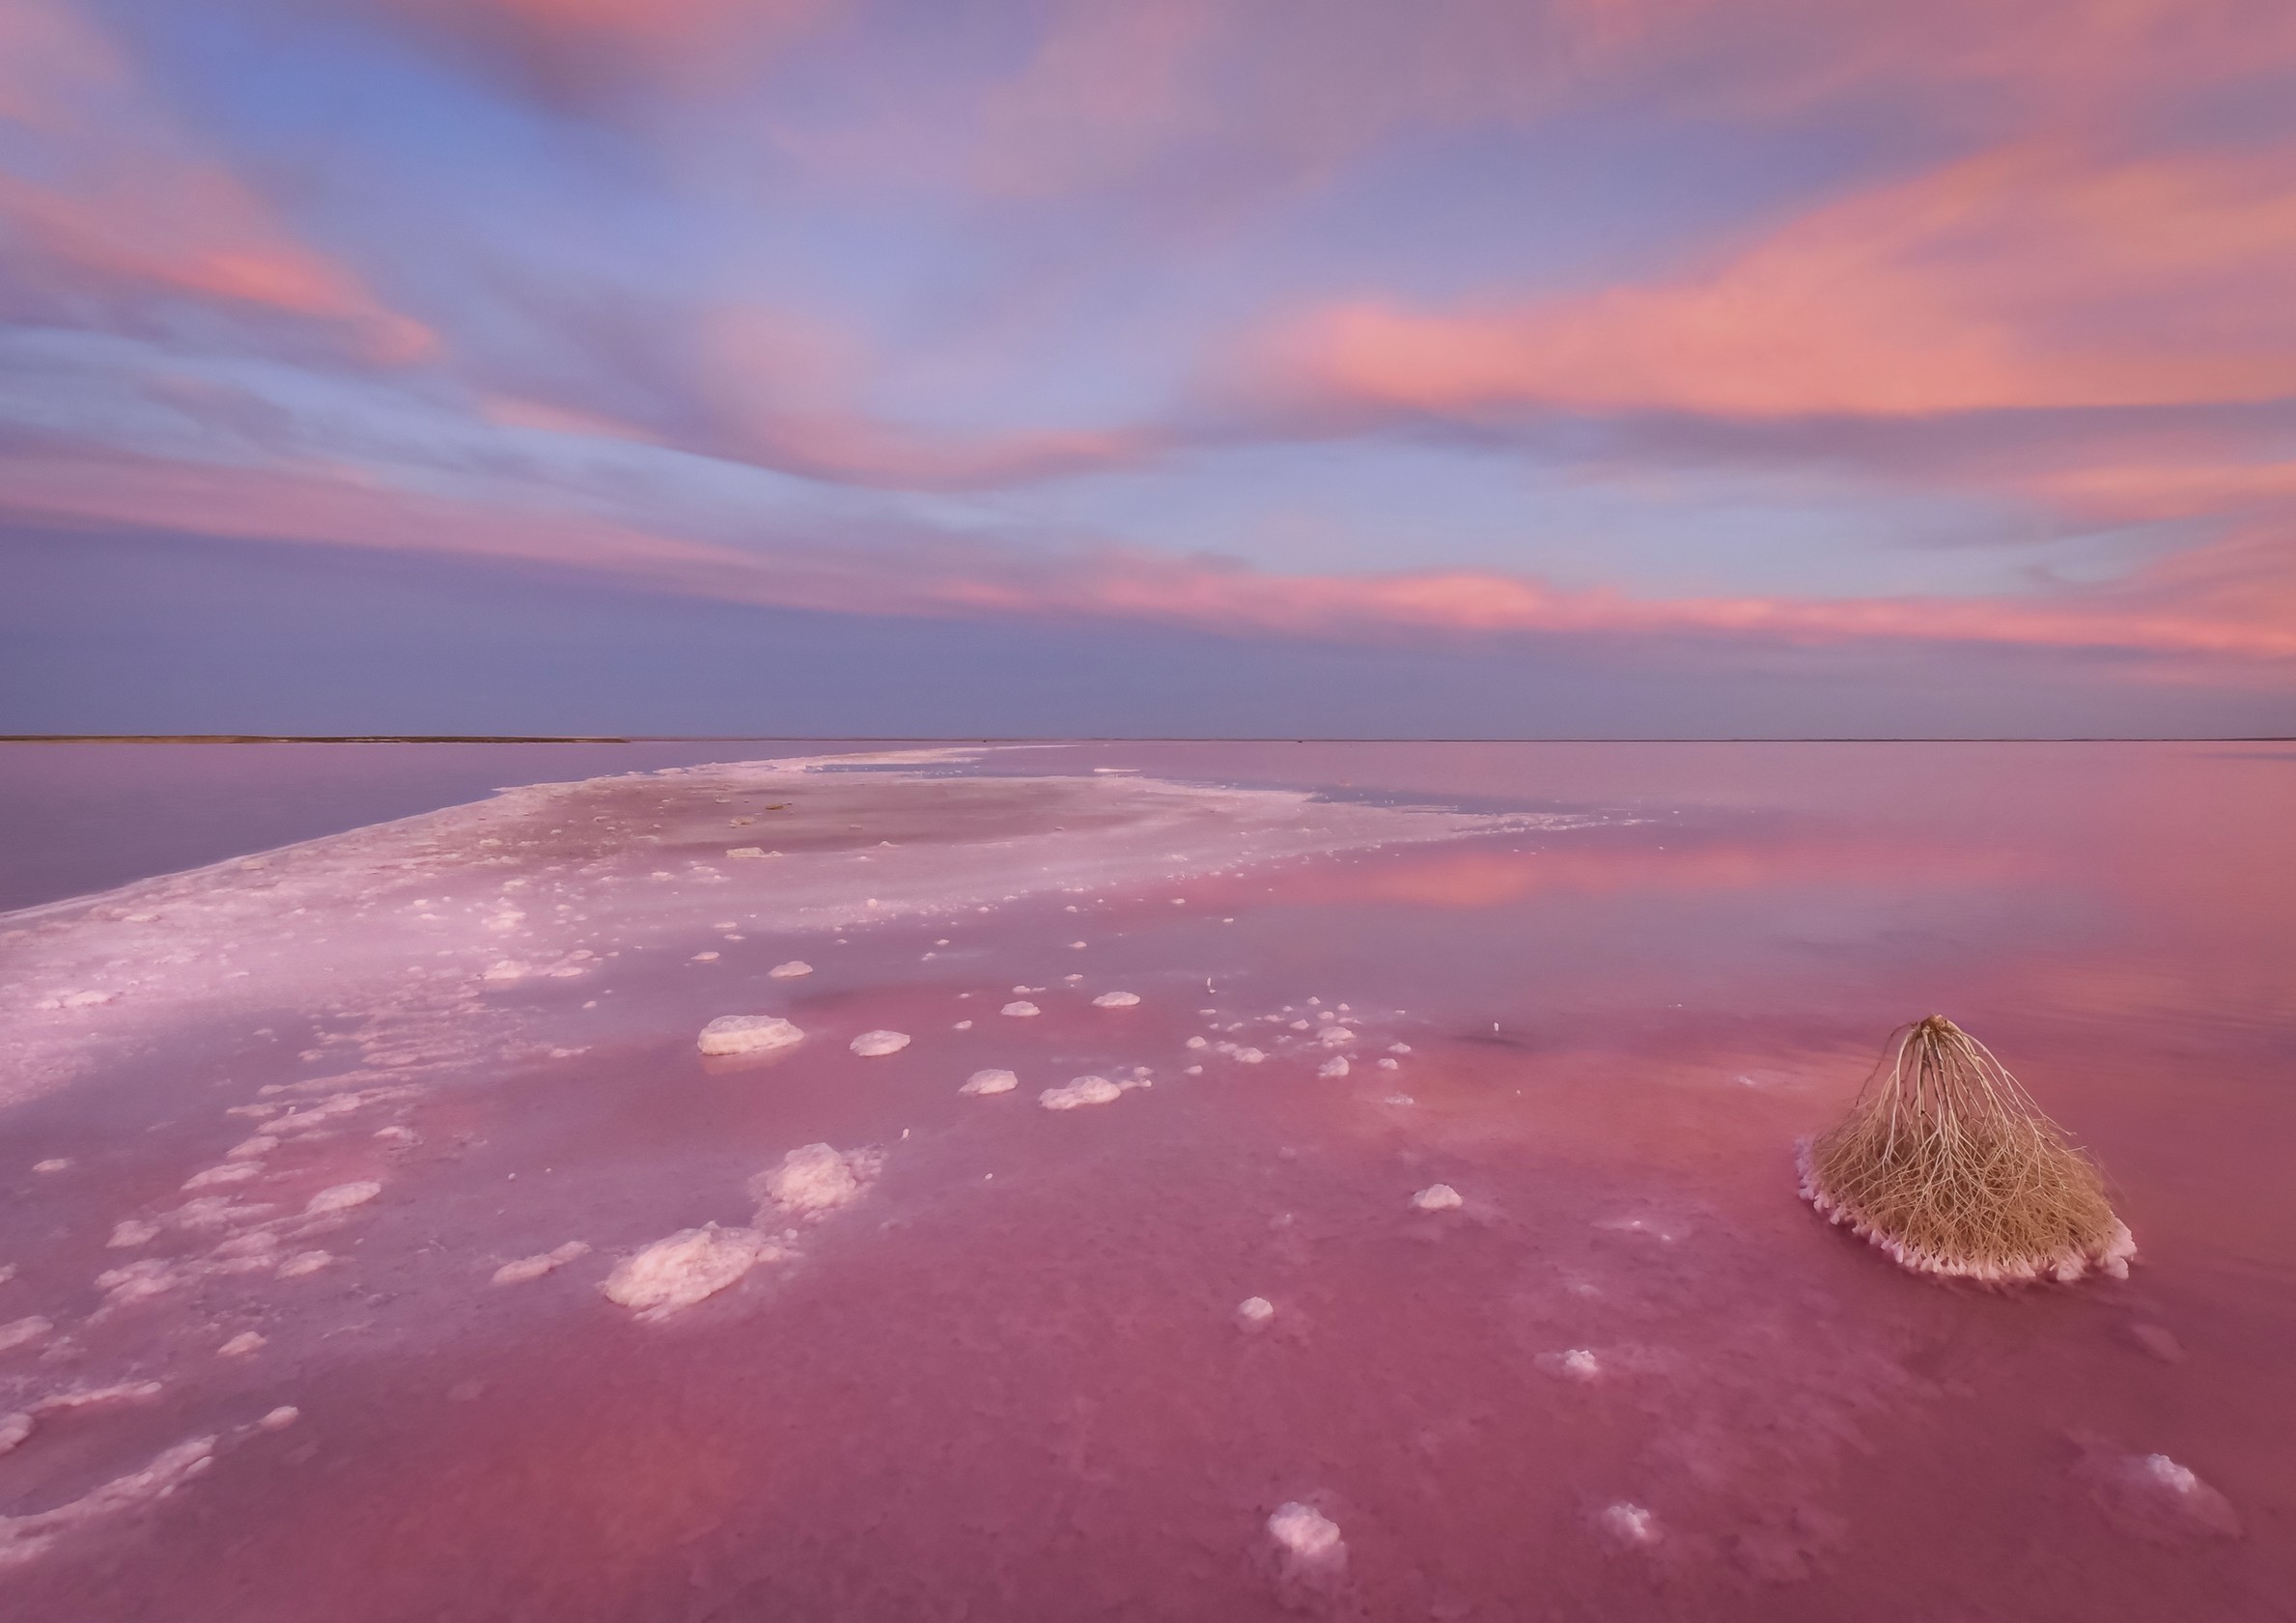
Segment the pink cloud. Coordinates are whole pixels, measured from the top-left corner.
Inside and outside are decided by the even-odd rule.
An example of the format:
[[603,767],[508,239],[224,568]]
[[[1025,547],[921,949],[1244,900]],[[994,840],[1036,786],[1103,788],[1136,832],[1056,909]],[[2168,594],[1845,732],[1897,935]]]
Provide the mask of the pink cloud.
[[1843,199],[1722,254],[1713,266],[1662,281],[1433,313],[1372,299],[1333,304],[1286,321],[1255,344],[1248,389],[1342,408],[1469,414],[1527,406],[1599,412],[1680,412],[1751,419],[1836,414],[1904,416],[1998,409],[2264,401],[2296,393],[2296,311],[2282,291],[2296,282],[2296,154],[2098,160],[2077,150],[2046,145],[2010,148]]
[[223,467],[129,460],[47,457],[0,464],[6,510],[21,520],[127,523],[190,533],[510,559],[715,600],[849,613],[1123,620],[1247,635],[1452,641],[1508,634],[1713,640],[1750,646],[1798,647],[1872,643],[2111,651],[2170,657],[2169,675],[2194,666],[2282,671],[2296,657],[2296,556],[2280,529],[2238,535],[2114,586],[2004,599],[1632,598],[1612,590],[1562,591],[1526,576],[1465,571],[1280,576],[1213,560],[1112,549],[1081,554],[1036,554],[936,535],[783,535],[751,547],[664,534],[590,514],[527,506],[486,505],[396,490],[340,469]]
[[423,324],[385,307],[350,268],[302,242],[266,204],[164,114],[125,58],[84,15],[59,0],[10,0],[0,23],[0,107],[28,133],[37,163],[0,173],[0,246],[13,281],[12,303],[45,314],[176,298],[226,310],[293,318],[331,333],[363,358],[402,364],[434,352],[437,340]]

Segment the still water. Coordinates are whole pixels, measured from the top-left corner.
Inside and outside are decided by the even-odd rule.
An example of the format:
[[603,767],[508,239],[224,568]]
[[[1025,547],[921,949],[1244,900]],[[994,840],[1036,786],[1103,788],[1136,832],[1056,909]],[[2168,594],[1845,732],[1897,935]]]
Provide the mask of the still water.
[[[0,1614],[29,1620],[988,1618],[2261,1619],[2296,1616],[2296,749],[2266,744],[1531,745],[1113,743],[911,750],[713,745],[3,745],[0,1057]],[[2104,1166],[2141,1251],[2129,1278],[1998,1294],[1909,1276],[1795,1197],[1794,1142],[1840,1115],[1892,1025],[1936,1010],[1981,1036]],[[702,1028],[726,1015],[784,1020],[802,1035],[747,1053],[703,1053]]]

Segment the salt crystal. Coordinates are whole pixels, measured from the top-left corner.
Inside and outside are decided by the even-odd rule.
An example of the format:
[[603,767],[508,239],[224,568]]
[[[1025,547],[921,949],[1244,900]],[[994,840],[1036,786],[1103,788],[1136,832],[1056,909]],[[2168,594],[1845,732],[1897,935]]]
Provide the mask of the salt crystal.
[[1019,1000],[1006,1003],[1000,1010],[1001,1015],[1016,1017],[1034,1017],[1041,1013],[1040,1008],[1031,1002]]
[[773,966],[769,972],[769,978],[796,978],[811,974],[814,968],[805,962],[793,960]]
[[1199,1034],[1189,1038],[1184,1046],[1191,1049],[1203,1049],[1209,1046],[1208,1040]]
[[591,1249],[585,1242],[574,1241],[561,1245],[550,1251],[516,1260],[499,1267],[491,1276],[491,1283],[498,1286],[525,1282],[544,1276],[569,1262],[576,1260]]
[[19,1319],[0,1326],[0,1351],[7,1351],[38,1339],[49,1333],[53,1328],[52,1321],[36,1315]]
[[878,1057],[892,1054],[910,1046],[911,1039],[907,1033],[879,1028],[854,1037],[849,1046],[854,1053],[866,1057]]
[[1043,1108],[1057,1110],[1066,1110],[1084,1105],[1104,1104],[1120,1099],[1123,1090],[1116,1084],[1102,1077],[1088,1076],[1075,1078],[1067,1086],[1044,1090],[1038,1101]]
[[107,1243],[108,1247],[125,1248],[142,1245],[157,1236],[160,1231],[158,1224],[139,1219],[125,1219],[117,1223]]
[[1113,991],[1097,995],[1092,1001],[1095,1007],[1109,1008],[1130,1007],[1137,1005],[1141,1000],[1138,994],[1129,992]]
[[1245,1300],[1236,1309],[1236,1317],[1246,1328],[1256,1328],[1264,1325],[1274,1317],[1275,1310],[1273,1303],[1263,1297],[1254,1296]]
[[770,1204],[786,1216],[805,1217],[820,1217],[856,1200],[874,1181],[882,1158],[877,1153],[862,1150],[843,1154],[826,1142],[816,1142],[789,1151],[777,1165],[750,1179],[748,1192],[763,1204]]
[[1342,1077],[1348,1076],[1351,1068],[1349,1060],[1344,1056],[1334,1056],[1322,1064],[1318,1069],[1317,1075],[1322,1077]]
[[1266,1524],[1269,1533],[1283,1552],[1287,1575],[1295,1577],[1322,1578],[1338,1575],[1346,1565],[1347,1550],[1338,1525],[1309,1506],[1295,1501],[1285,1503],[1270,1516]]
[[720,954],[715,951],[703,951],[692,955],[689,962],[706,963],[718,961]]
[[282,1278],[301,1277],[318,1272],[328,1266],[332,1260],[331,1254],[322,1248],[297,1253],[282,1262],[276,1271],[276,1276]]
[[230,1338],[217,1349],[218,1356],[238,1357],[252,1354],[266,1344],[266,1337],[250,1330],[241,1332]]
[[243,1181],[257,1176],[263,1170],[259,1165],[246,1161],[228,1163],[204,1170],[184,1182],[181,1187],[186,1190]]
[[713,1020],[703,1029],[697,1041],[700,1052],[712,1055],[731,1055],[766,1051],[791,1046],[802,1040],[804,1033],[789,1021],[775,1016],[722,1016]]
[[719,1228],[714,1225],[684,1230],[649,1245],[615,1266],[602,1287],[608,1299],[637,1312],[641,1318],[658,1319],[695,1303],[734,1284],[759,1263],[784,1254],[778,1244],[755,1228]]
[[371,1201],[380,1193],[382,1186],[378,1182],[361,1181],[330,1187],[312,1196],[305,1207],[305,1216],[317,1216],[349,1209]]
[[1410,1203],[1417,1210],[1431,1212],[1457,1209],[1464,1204],[1463,1198],[1456,1189],[1446,1184],[1439,1183],[1416,1192]]
[[970,1095],[994,1095],[1014,1090],[1018,1085],[1017,1074],[1009,1070],[999,1069],[984,1069],[975,1072],[959,1089],[960,1093]]
[[295,1423],[299,1416],[299,1410],[292,1406],[280,1406],[266,1413],[257,1423],[260,1429],[270,1431],[281,1430]]
[[70,1158],[53,1158],[34,1163],[32,1169],[36,1174],[51,1174],[68,1170],[73,1163]]
[[1596,1519],[1604,1531],[1623,1546],[1644,1548],[1655,1545],[1662,1536],[1654,1515],[1648,1509],[1623,1501],[1607,1506]]

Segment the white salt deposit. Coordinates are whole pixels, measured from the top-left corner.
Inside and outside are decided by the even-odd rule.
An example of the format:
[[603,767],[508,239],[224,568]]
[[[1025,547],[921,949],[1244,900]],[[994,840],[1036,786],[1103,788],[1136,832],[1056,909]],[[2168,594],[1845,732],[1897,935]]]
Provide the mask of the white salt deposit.
[[1576,1380],[1590,1381],[1598,1378],[1601,1372],[1601,1364],[1595,1354],[1588,1349],[1574,1349],[1564,1353],[1557,1361],[1557,1366],[1562,1373]]
[[689,962],[702,963],[710,963],[719,961],[720,953],[713,950],[694,953]]
[[181,1188],[189,1190],[243,1181],[257,1176],[262,1169],[258,1164],[242,1161],[227,1163],[207,1169],[184,1181]]
[[1413,1051],[1410,1045],[1406,1043],[1399,1042],[1388,1045],[1388,1052],[1395,1054],[1407,1054]]
[[52,1158],[33,1163],[32,1170],[39,1174],[52,1174],[68,1170],[73,1163],[70,1158]]
[[753,1177],[747,1186],[751,1196],[790,1217],[818,1217],[851,1203],[866,1191],[882,1167],[882,1155],[871,1150],[841,1152],[826,1142],[816,1142],[789,1151],[777,1165]]
[[767,1051],[791,1046],[802,1040],[804,1033],[790,1021],[776,1017],[757,1015],[738,1015],[714,1018],[701,1031],[697,1046],[702,1053],[712,1055],[735,1055]]
[[1349,1045],[1356,1041],[1356,1033],[1346,1026],[1333,1024],[1322,1027],[1318,1032],[1318,1041],[1328,1047],[1339,1047]]
[[1141,1000],[1138,994],[1130,992],[1112,991],[1098,995],[1091,1000],[1095,1007],[1113,1008],[1136,1006]]
[[210,1467],[216,1439],[209,1436],[196,1438],[162,1452],[143,1469],[97,1487],[83,1497],[43,1511],[22,1516],[0,1516],[0,1569],[34,1559],[73,1527],[170,1495],[179,1487]]
[[588,1253],[590,1247],[585,1242],[574,1241],[561,1245],[550,1251],[516,1260],[499,1267],[491,1276],[491,1283],[497,1286],[526,1282],[546,1275],[559,1268]]
[[1209,1047],[1209,1040],[1200,1035],[1194,1035],[1187,1039],[1185,1046],[1191,1049],[1202,1049]]
[[1236,1310],[1236,1317],[1243,1326],[1248,1329],[1263,1326],[1274,1316],[1275,1310],[1273,1303],[1263,1297],[1253,1296],[1241,1302]]
[[1261,1064],[1267,1059],[1266,1053],[1257,1048],[1246,1047],[1232,1049],[1232,1057],[1242,1064]]
[[1662,1536],[1656,1518],[1648,1509],[1622,1500],[1606,1507],[1596,1518],[1602,1530],[1619,1545],[1629,1548],[1647,1548],[1658,1544]]
[[266,1338],[257,1332],[250,1330],[234,1335],[217,1349],[218,1356],[234,1357],[244,1357],[258,1351],[266,1344]]
[[1446,1184],[1438,1183],[1414,1193],[1410,1202],[1414,1209],[1426,1212],[1455,1210],[1464,1204],[1463,1198],[1457,1190]]
[[371,1181],[359,1181],[329,1187],[313,1195],[305,1206],[305,1216],[317,1216],[349,1209],[367,1203],[381,1193],[381,1184]]
[[1066,1086],[1048,1089],[1040,1093],[1039,1102],[1042,1107],[1054,1110],[1067,1110],[1080,1106],[1113,1102],[1121,1097],[1123,1090],[1115,1083],[1097,1075],[1076,1077]]
[[658,1319],[691,1305],[734,1284],[758,1264],[783,1255],[782,1247],[769,1236],[753,1228],[721,1228],[714,1224],[684,1230],[649,1245],[617,1264],[602,1285],[604,1296],[648,1320]]
[[292,1406],[280,1406],[266,1413],[256,1424],[264,1431],[278,1431],[294,1425],[299,1417],[299,1410]]
[[1287,1574],[1296,1577],[1320,1578],[1335,1577],[1346,1568],[1347,1549],[1337,1525],[1311,1507],[1295,1501],[1283,1504],[1268,1518],[1267,1530],[1281,1551]]
[[129,1248],[147,1244],[161,1232],[158,1224],[139,1219],[125,1219],[116,1224],[106,1245],[115,1248]]
[[975,1072],[959,1089],[960,1093],[970,1095],[994,1095],[1011,1091],[1018,1087],[1018,1077],[1013,1071],[1001,1069],[984,1069]]
[[770,978],[797,978],[814,973],[813,966],[803,961],[792,960],[775,965],[769,972]]
[[228,1151],[226,1157],[227,1161],[257,1160],[278,1146],[279,1138],[266,1134],[260,1134],[244,1140]]
[[21,1411],[0,1414],[0,1456],[10,1452],[31,1435],[35,1425],[34,1416]]
[[1001,1015],[1022,1018],[1038,1016],[1042,1011],[1033,1003],[1022,999],[1006,1003],[1000,1010]]
[[1351,1069],[1349,1060],[1344,1056],[1335,1056],[1325,1061],[1318,1069],[1318,1076],[1322,1077],[1343,1077],[1349,1075]]
[[877,1057],[892,1054],[910,1046],[911,1039],[908,1034],[886,1029],[880,1029],[863,1033],[854,1038],[849,1046],[854,1053],[866,1057]]
[[327,1267],[333,1260],[330,1253],[322,1248],[297,1253],[284,1260],[276,1269],[276,1276],[282,1278],[300,1277],[315,1273]]
[[1399,1062],[1393,1058],[1383,1057],[1377,1061],[1379,1069],[1389,1071],[1395,1071],[1399,1069]]

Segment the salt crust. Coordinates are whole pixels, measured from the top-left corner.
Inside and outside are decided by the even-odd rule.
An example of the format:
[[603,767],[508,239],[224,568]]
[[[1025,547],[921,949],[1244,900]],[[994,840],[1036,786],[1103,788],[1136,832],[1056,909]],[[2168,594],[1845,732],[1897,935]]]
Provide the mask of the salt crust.
[[714,1018],[703,1029],[696,1044],[703,1054],[724,1056],[767,1051],[791,1046],[802,1040],[805,1033],[792,1022],[778,1017],[755,1015],[739,1015]]
[[960,1088],[960,1093],[970,1095],[994,1095],[1013,1091],[1018,1085],[1018,1076],[1010,1070],[996,1069],[986,1069],[975,1072]]
[[1267,1530],[1282,1553],[1287,1576],[1312,1578],[1336,1576],[1345,1569],[1348,1550],[1337,1525],[1311,1507],[1294,1500],[1281,1505],[1267,1519]]
[[1273,1303],[1263,1297],[1253,1296],[1241,1302],[1236,1309],[1236,1317],[1245,1328],[1256,1329],[1268,1323],[1274,1315],[1275,1310]]
[[897,1052],[910,1045],[911,1039],[908,1034],[888,1029],[880,1029],[865,1032],[854,1037],[849,1045],[852,1051],[863,1057],[882,1057]]
[[1425,1212],[1438,1212],[1459,1209],[1465,1202],[1457,1190],[1446,1184],[1438,1183],[1418,1191],[1413,1195],[1411,1203],[1414,1209]]
[[572,1241],[550,1251],[516,1260],[499,1267],[491,1276],[491,1283],[498,1286],[526,1282],[541,1277],[588,1253],[591,1247],[585,1242]]
[[866,1149],[843,1152],[823,1141],[792,1149],[777,1165],[754,1176],[748,1183],[748,1193],[764,1207],[770,1206],[786,1217],[817,1219],[858,1199],[875,1181],[882,1165],[882,1153]]
[[305,1206],[305,1216],[320,1216],[350,1209],[369,1202],[380,1193],[382,1186],[378,1182],[361,1181],[329,1187],[313,1195]]
[[1075,1078],[1067,1085],[1044,1090],[1038,1098],[1041,1107],[1053,1110],[1069,1110],[1079,1106],[1110,1103],[1120,1098],[1124,1090],[1108,1079],[1098,1076],[1087,1076]]
[[617,1264],[602,1286],[604,1296],[646,1320],[659,1320],[731,1286],[761,1262],[779,1259],[785,1252],[778,1241],[751,1227],[722,1228],[712,1224],[681,1231],[645,1247]]
[[768,973],[770,978],[795,978],[809,975],[814,972],[812,965],[802,961],[793,960],[774,965]]
[[17,1517],[0,1517],[0,1568],[22,1564],[39,1556],[61,1535],[80,1525],[165,1497],[210,1467],[216,1438],[197,1437],[162,1452],[142,1469],[111,1480],[78,1498],[39,1513]]
[[1095,1007],[1113,1008],[1136,1006],[1141,1000],[1138,994],[1130,992],[1112,991],[1095,996],[1092,1000]]
[[2125,1279],[2138,1247],[2126,1224],[2116,1219],[2106,1244],[2092,1251],[2069,1250],[2049,1258],[2036,1258],[2017,1266],[1974,1264],[1914,1248],[1877,1230],[1838,1204],[1816,1183],[1812,1161],[1812,1139],[1799,1140],[1796,1158],[1801,1195],[1831,1222],[1848,1228],[1911,1272],[1944,1277],[1969,1278],[1987,1284],[2031,1283],[2046,1280],[2074,1284],[2092,1271],[2116,1279]]

